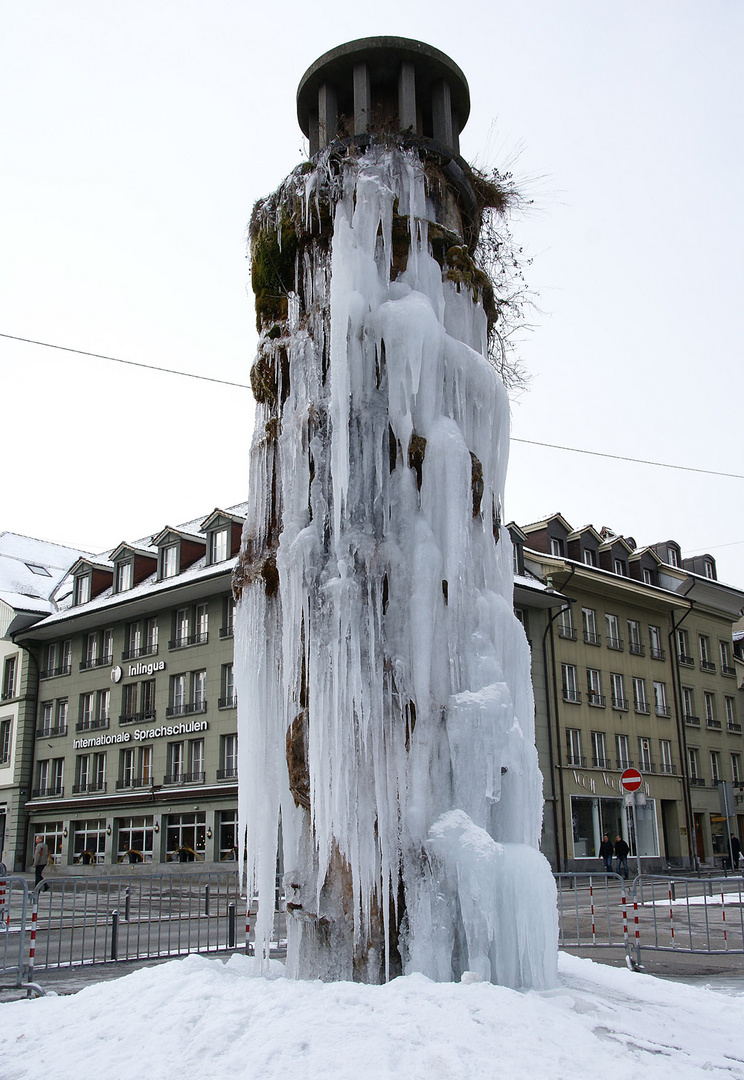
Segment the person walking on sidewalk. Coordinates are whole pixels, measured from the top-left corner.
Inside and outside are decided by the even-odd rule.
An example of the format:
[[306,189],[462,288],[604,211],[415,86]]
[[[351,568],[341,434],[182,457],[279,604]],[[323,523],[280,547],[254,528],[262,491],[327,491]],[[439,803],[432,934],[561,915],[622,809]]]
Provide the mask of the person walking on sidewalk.
[[612,860],[613,856],[613,845],[609,838],[608,834],[604,834],[602,842],[599,849],[599,855],[603,860],[605,870],[608,874],[613,872]]
[[42,880],[43,871],[49,860],[49,848],[42,835],[35,836],[35,845],[33,857],[33,861],[35,873],[35,886],[38,886]]
[[625,840],[618,834],[614,847],[614,852],[617,859],[617,873],[622,875],[627,880],[629,876],[628,859],[629,851],[629,847]]

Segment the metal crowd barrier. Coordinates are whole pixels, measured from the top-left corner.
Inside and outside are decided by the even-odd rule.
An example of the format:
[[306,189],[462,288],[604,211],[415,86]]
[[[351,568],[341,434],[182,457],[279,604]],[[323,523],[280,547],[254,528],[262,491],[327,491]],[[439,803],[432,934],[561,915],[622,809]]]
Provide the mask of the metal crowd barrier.
[[634,939],[635,963],[640,967],[642,949],[682,953],[715,955],[744,953],[744,878],[730,875],[697,877],[643,875],[633,881],[632,898],[634,914]]
[[241,948],[249,950],[250,918],[245,918],[245,938],[238,940],[243,927],[241,916],[246,910],[244,895],[241,901],[239,876],[236,871],[210,872],[176,874],[79,877],[50,877],[32,889],[21,876],[0,876],[0,989],[29,988],[38,993],[44,993],[32,980],[41,972],[83,965],[171,957],[193,952],[206,953]]
[[643,950],[704,954],[744,954],[744,878],[730,874],[722,876],[641,875],[628,882],[615,873],[562,873],[555,875],[558,901],[559,947],[592,948],[625,948],[627,966],[640,970]]
[[[30,892],[26,881],[20,876],[3,874],[0,878],[0,990],[13,989],[25,989],[28,997],[34,994],[44,996],[44,990],[33,981],[38,897],[36,892]],[[27,931],[30,926],[30,936],[27,942]]]

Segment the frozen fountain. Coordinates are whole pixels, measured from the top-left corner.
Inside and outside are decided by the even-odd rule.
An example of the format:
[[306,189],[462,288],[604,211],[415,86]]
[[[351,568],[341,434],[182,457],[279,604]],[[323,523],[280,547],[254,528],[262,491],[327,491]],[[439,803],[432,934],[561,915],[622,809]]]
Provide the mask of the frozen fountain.
[[450,58],[421,42],[375,37],[337,47],[311,65],[298,89],[298,116],[312,156],[254,209],[250,230],[253,283],[260,340],[251,379],[257,404],[250,473],[250,506],[235,583],[238,605],[235,658],[239,713],[240,831],[246,836],[249,895],[258,897],[256,952],[267,959],[272,928],[278,850],[284,873],[288,936],[287,972],[297,977],[379,982],[400,973],[421,972],[437,981],[477,977],[515,987],[546,987],[555,981],[557,938],[554,885],[549,865],[539,851],[543,789],[535,747],[529,647],[512,608],[512,548],[501,513],[509,443],[508,394],[487,354],[489,327],[499,315],[499,296],[478,262],[481,215],[507,209],[508,186],[474,172],[459,155],[458,138],[470,110],[467,80]]

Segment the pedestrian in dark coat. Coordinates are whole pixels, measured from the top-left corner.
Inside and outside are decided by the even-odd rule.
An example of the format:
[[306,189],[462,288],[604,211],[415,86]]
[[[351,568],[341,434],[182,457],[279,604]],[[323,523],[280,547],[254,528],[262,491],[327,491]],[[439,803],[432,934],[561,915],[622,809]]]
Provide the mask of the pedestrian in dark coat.
[[617,874],[622,873],[623,877],[627,880],[629,875],[628,861],[629,847],[622,836],[618,835],[614,847],[614,853],[617,859]]
[[606,873],[612,873],[613,871],[612,863],[613,853],[613,844],[609,839],[608,834],[604,834],[602,842],[599,849],[599,855],[603,860]]

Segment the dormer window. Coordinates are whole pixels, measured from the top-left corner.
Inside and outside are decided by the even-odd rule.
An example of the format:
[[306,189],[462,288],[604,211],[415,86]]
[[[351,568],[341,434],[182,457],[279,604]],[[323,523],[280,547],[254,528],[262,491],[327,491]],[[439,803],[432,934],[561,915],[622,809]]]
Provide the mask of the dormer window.
[[550,538],[549,543],[549,554],[556,557],[562,557],[563,553],[563,541],[557,538]]
[[674,567],[679,567],[679,557],[676,549],[670,546],[668,549],[668,564]]
[[704,576],[709,579],[714,580],[716,579],[715,565],[709,560],[705,560],[704,565]]
[[615,558],[613,561],[613,567],[615,575],[623,576],[627,576],[627,566],[624,560]]
[[115,583],[115,591],[119,593],[130,590],[133,585],[133,563],[131,559],[126,561],[117,563],[116,568]]
[[91,574],[87,573],[75,577],[74,584],[74,605],[80,605],[85,604],[89,602],[91,597]]
[[596,554],[595,551],[589,548],[584,548],[582,554],[583,563],[588,566],[597,566]]
[[162,549],[161,556],[161,578],[169,578],[175,576],[178,571],[178,544],[172,544]]
[[224,561],[230,557],[230,530],[228,526],[209,532],[209,552],[208,561],[210,565]]

